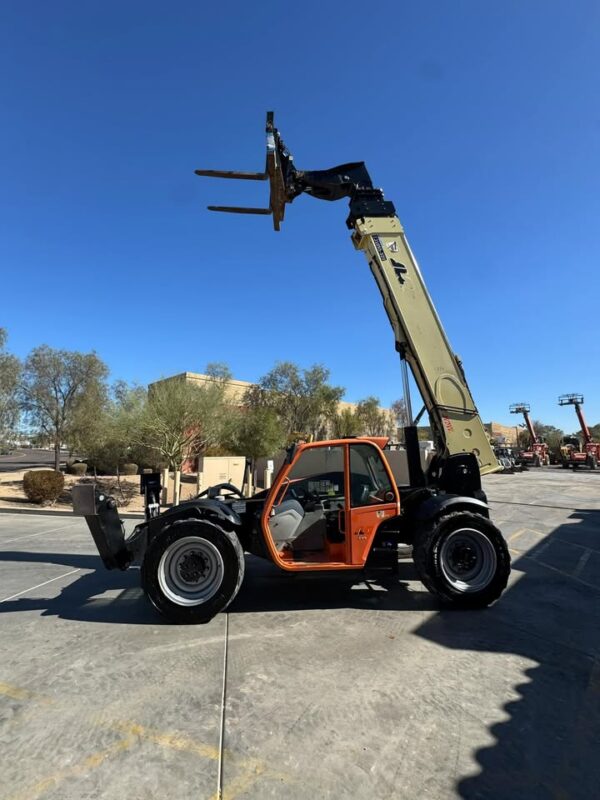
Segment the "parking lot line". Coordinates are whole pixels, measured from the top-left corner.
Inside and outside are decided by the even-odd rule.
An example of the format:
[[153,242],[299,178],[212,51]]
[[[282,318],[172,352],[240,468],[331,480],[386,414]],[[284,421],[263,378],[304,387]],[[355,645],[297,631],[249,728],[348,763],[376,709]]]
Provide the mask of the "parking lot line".
[[82,761],[58,770],[44,778],[36,784],[11,796],[8,800],[35,800],[44,794],[49,790],[57,787],[69,778],[83,776],[102,765],[106,761],[118,753],[126,751],[136,744],[136,739],[132,736],[117,741],[103,750],[99,751],[88,756]]
[[579,578],[584,569],[592,554],[592,550],[586,548],[582,554],[579,559],[578,563],[573,571],[573,577]]
[[111,728],[123,734],[127,737],[133,737],[137,740],[145,740],[167,749],[171,749],[176,751],[189,752],[195,755],[214,761],[218,760],[218,749],[213,746],[197,741],[179,733],[164,732],[129,721],[115,723]]
[[21,541],[23,539],[33,538],[50,533],[70,528],[77,527],[77,523],[73,523],[75,524],[61,526],[37,533],[31,534],[26,535],[2,541],[0,544],[7,544],[13,542]]
[[0,681],[0,695],[8,697],[14,700],[29,701],[37,701],[38,703],[47,704],[53,702],[50,699],[30,690],[9,684]]
[[225,714],[226,700],[227,672],[228,648],[229,624],[229,614],[225,611],[224,649],[221,706],[220,722],[219,731],[219,744],[217,774],[217,797],[221,800],[223,793],[222,789],[223,773],[223,752],[225,728]]
[[0,603],[6,602],[43,586],[72,574],[79,572],[81,568],[78,568],[65,573],[58,576],[26,589],[7,597],[0,599]]

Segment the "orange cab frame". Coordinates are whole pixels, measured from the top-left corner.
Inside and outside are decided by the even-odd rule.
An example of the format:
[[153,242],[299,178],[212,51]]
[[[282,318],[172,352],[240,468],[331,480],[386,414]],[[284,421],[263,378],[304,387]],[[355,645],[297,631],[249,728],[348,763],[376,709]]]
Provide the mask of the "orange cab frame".
[[[291,571],[360,569],[364,566],[379,526],[400,514],[400,495],[393,475],[382,451],[389,440],[385,437],[363,437],[348,439],[340,439],[301,444],[297,446],[290,461],[282,466],[265,502],[261,517],[261,529],[266,547],[273,562],[283,569]],[[343,447],[344,459],[344,503],[339,516],[343,542],[328,544],[328,560],[294,560],[277,549],[269,525],[274,508],[283,498],[289,486],[294,483],[288,476],[307,450]],[[353,506],[350,483],[351,475],[350,450],[352,446],[367,444],[377,453],[391,485],[383,497],[367,505]]]

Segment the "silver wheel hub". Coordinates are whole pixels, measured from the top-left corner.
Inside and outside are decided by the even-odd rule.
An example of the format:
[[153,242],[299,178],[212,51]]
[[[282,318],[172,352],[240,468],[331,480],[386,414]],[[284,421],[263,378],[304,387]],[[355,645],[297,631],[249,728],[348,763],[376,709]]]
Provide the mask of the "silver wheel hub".
[[158,581],[163,594],[170,600],[178,605],[187,606],[201,605],[214,596],[221,585],[224,575],[224,564],[220,552],[213,543],[199,536],[189,536],[177,540],[167,547],[160,560],[158,568]]
[[481,591],[487,587],[495,575],[497,566],[497,557],[495,549],[489,538],[482,532],[474,528],[461,528],[449,534],[442,543],[440,550],[440,568],[446,580],[456,591],[466,593]]

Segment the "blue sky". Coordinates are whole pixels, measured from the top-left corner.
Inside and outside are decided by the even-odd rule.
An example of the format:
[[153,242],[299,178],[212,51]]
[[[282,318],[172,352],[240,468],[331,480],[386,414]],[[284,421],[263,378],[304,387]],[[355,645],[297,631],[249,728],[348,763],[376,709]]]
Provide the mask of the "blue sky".
[[115,376],[144,383],[180,371],[202,371],[207,361],[226,361],[239,379],[255,380],[279,360],[326,364],[350,401],[375,393],[385,405],[401,395],[401,380],[391,332],[366,261],[352,249],[345,226],[346,202],[327,204],[302,196],[289,208],[282,232],[275,234],[268,218],[219,215],[205,211],[206,203],[263,204],[265,186],[195,178],[194,168],[262,169],[264,161],[264,114],[270,108],[300,168],[319,169],[350,160],[365,160],[375,182],[394,201],[454,349],[460,354],[483,418],[513,423],[507,405],[523,399],[531,404],[533,416],[571,431],[576,416],[555,403],[561,392],[583,391],[589,423],[600,422],[599,317],[600,7],[596,2],[396,2],[299,2],[41,2],[3,3],[0,12],[0,164],[0,262],[3,278],[0,324],[9,329],[9,347],[21,357],[42,341],[54,347],[98,351]]

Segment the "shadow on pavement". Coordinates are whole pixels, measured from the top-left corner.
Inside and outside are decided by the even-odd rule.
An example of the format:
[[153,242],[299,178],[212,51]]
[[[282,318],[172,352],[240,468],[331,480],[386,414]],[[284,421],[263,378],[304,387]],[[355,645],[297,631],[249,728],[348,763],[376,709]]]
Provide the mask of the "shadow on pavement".
[[493,725],[490,730],[497,743],[481,749],[475,754],[482,771],[478,774],[460,779],[456,786],[459,797],[471,800],[584,800],[600,796],[600,580],[600,511],[577,511],[569,517],[575,524],[562,524],[532,548],[514,558],[513,569],[525,573],[484,616],[474,613],[435,615],[417,629],[416,634],[448,648],[514,654],[538,663],[525,669],[523,682],[514,687],[520,698],[503,706],[510,719]]
[[[361,575],[324,578],[320,576],[302,576],[282,574],[274,565],[253,556],[246,556],[246,575],[240,592],[228,611],[234,613],[267,612],[337,608],[375,608],[385,610],[435,610],[439,607],[434,597],[427,592],[407,592],[407,580],[417,580],[412,561],[401,565],[399,576],[365,581]],[[140,586],[139,569],[132,568],[125,572],[105,570],[99,556],[56,553],[15,551],[0,551],[0,562],[56,564],[71,569],[93,570],[71,580],[55,598],[16,598],[0,603],[0,614],[33,610],[40,610],[43,616],[57,616],[65,619],[89,622],[105,622],[127,624],[167,624],[146,599]],[[103,597],[105,592],[121,592],[110,598]]]
[[[448,649],[511,654],[527,660],[523,667],[523,680],[514,687],[520,698],[506,704],[503,710],[509,718],[490,727],[495,743],[475,752],[481,772],[456,779],[456,795],[467,800],[586,800],[599,796],[600,771],[600,511],[576,510],[548,535],[532,532],[519,543],[514,542],[513,569],[521,574],[495,606],[481,612],[443,612],[429,593],[409,590],[407,582],[416,579],[412,562],[401,563],[399,576],[365,582],[361,577],[341,578],[308,577],[283,575],[274,566],[253,557],[247,557],[247,575],[240,593],[228,611],[234,614],[314,609],[357,608],[397,611],[418,610],[436,611],[414,633]],[[64,587],[56,598],[19,598],[0,604],[0,614],[31,610],[71,620],[133,624],[164,624],[140,590],[138,569],[114,573],[104,570],[98,556],[10,551],[0,553],[0,562],[36,562],[90,570]],[[116,596],[105,598],[105,592],[118,592]]]
[[271,563],[252,556],[246,556],[246,576],[238,595],[228,609],[229,613],[272,612],[347,608],[388,610],[392,611],[437,610],[440,606],[436,599],[424,589],[416,592],[408,590],[408,582],[418,580],[412,561],[400,562],[398,575],[392,576],[389,572],[378,575],[374,572],[366,576],[358,572],[351,575],[332,574],[328,578],[322,574],[297,574],[283,573]]
[[[135,568],[125,571],[108,571],[103,567],[100,556],[36,552],[0,551],[0,562],[10,562],[54,564],[73,569],[93,570],[73,579],[62,588],[58,596],[46,598],[17,597],[0,604],[0,614],[37,610],[44,616],[56,616],[64,619],[87,622],[105,622],[125,624],[160,624],[162,619],[144,596],[141,588],[139,570]],[[104,597],[105,592],[120,592],[114,597]],[[44,586],[39,591],[43,592]]]

